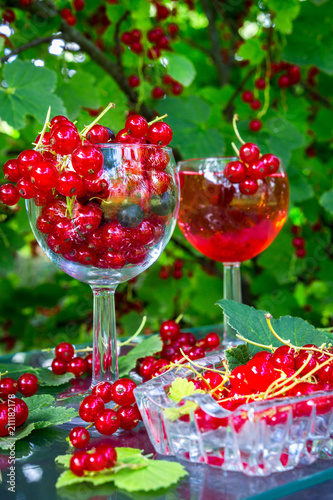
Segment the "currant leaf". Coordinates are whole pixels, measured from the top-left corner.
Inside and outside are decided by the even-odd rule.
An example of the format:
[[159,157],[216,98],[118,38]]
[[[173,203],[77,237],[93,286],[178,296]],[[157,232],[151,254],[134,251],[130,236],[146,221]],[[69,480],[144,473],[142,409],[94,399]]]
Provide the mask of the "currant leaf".
[[[269,328],[265,317],[266,311],[258,310],[254,308],[231,300],[223,299],[217,303],[224,311],[229,325],[233,328],[242,336],[250,341],[258,343],[267,346],[279,347],[282,343],[272,334]],[[332,337],[326,332],[318,330],[306,321],[300,318],[288,316],[283,316],[276,320],[273,318],[271,323],[273,328],[280,337],[298,347],[312,343],[319,346],[324,343],[328,344],[332,342]],[[264,348],[248,343],[248,349],[251,356]]]
[[188,396],[192,395],[196,393],[203,393],[204,391],[195,388],[195,384],[187,379],[178,377],[172,383],[168,394],[169,398],[176,402],[180,402],[184,398]]
[[8,371],[8,375],[16,379],[25,373],[32,373],[36,375],[41,386],[58,386],[67,383],[75,376],[71,373],[66,373],[62,375],[57,375],[53,374],[50,370],[43,368],[33,368],[29,366],[25,365],[17,364],[18,365],[13,364],[1,363],[0,366],[0,374]]
[[136,365],[137,360],[146,356],[152,355],[158,352],[162,349],[162,341],[158,335],[154,335],[144,340],[139,344],[132,349],[128,354],[124,356],[120,356],[118,363],[119,363],[119,376],[122,377],[128,374]]
[[34,431],[35,427],[34,423],[33,422],[29,423],[26,422],[26,423],[19,427],[15,430],[15,436],[11,436],[1,437],[0,440],[0,449],[10,449],[13,443],[22,439],[23,439],[28,436]]
[[236,347],[233,347],[225,351],[225,355],[230,371],[239,366],[246,364],[250,359],[248,348],[248,344],[241,344]]

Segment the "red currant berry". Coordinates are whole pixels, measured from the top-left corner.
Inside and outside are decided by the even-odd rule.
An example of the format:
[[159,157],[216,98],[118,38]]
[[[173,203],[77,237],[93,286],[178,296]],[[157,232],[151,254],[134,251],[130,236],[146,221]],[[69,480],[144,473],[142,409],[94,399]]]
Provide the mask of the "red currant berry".
[[172,130],[170,126],[164,122],[157,122],[153,124],[148,128],[147,139],[153,144],[164,146],[168,145],[171,141],[173,136]]
[[70,251],[71,249],[72,243],[69,241],[63,241],[55,237],[51,234],[49,234],[47,238],[47,244],[51,251],[58,254],[64,254]]
[[157,86],[152,89],[151,94],[154,99],[159,99],[163,98],[165,94],[164,90],[160,87]]
[[119,418],[120,424],[120,428],[121,428],[125,430],[131,430],[135,428],[138,424],[140,420],[140,413],[137,407],[138,406],[122,406],[118,409],[117,413]]
[[255,180],[264,179],[268,173],[268,171],[267,167],[263,161],[259,159],[260,160],[252,161],[249,165],[248,170],[248,174],[251,178]]
[[27,419],[29,415],[29,412],[27,404],[21,399],[19,398],[14,398],[15,408],[15,423],[17,427],[18,427],[24,423]]
[[271,384],[275,379],[275,375],[274,366],[270,362],[260,358],[249,361],[246,365],[246,378],[249,385],[253,391],[265,391]]
[[255,354],[252,359],[260,358],[265,360],[266,361],[270,361],[272,357],[272,354],[266,351],[260,351]]
[[74,352],[75,352],[73,345],[67,342],[61,342],[56,346],[55,350],[55,354],[56,358],[60,359],[66,362],[70,361],[74,356]]
[[106,457],[107,461],[107,466],[105,467],[109,468],[113,467],[117,461],[117,453],[115,449],[111,445],[107,444],[102,444],[98,446],[97,445],[97,450],[103,454]]
[[281,88],[286,88],[292,85],[291,79],[289,75],[287,74],[283,74],[285,75],[281,75],[278,79],[278,86]]
[[259,159],[260,153],[258,146],[253,143],[246,143],[241,146],[239,150],[239,154],[241,161],[248,164]]
[[169,33],[171,37],[173,37],[177,36],[179,32],[179,28],[178,24],[174,23],[170,23],[167,28]]
[[163,322],[160,327],[160,334],[163,341],[172,340],[176,339],[178,335],[180,332],[180,328],[178,324],[173,320],[169,320]]
[[284,354],[274,353],[271,358],[270,361],[276,369],[284,370],[284,368],[288,368],[293,369],[295,368],[295,362],[293,356],[292,356],[288,354]]
[[58,358],[54,358],[51,365],[52,372],[56,375],[62,375],[67,372],[67,362],[63,360]]
[[125,128],[129,134],[130,134],[134,137],[139,138],[145,136],[148,130],[148,123],[146,119],[140,115],[133,115],[126,119]]
[[109,132],[104,126],[97,124],[91,128],[87,134],[87,139],[93,144],[100,144],[107,143],[109,140]]
[[233,183],[237,183],[241,182],[245,180],[246,172],[247,169],[243,163],[239,161],[230,161],[232,162],[228,162],[224,170],[224,175],[229,181]]
[[5,184],[0,187],[0,201],[4,204],[8,206],[12,206],[17,204],[20,199],[20,194],[16,187],[14,185],[10,184]]
[[[215,372],[210,371],[206,371],[203,376],[203,377],[208,383],[211,389],[214,389],[222,384],[223,380],[223,377],[219,374]],[[205,386],[205,383],[203,383],[203,386]]]
[[157,27],[153,29],[149,31],[148,31],[147,35],[148,41],[152,43],[156,43],[158,40],[164,33],[163,29],[161,27]]
[[18,391],[18,387],[17,383],[13,378],[9,377],[5,377],[0,380],[0,398],[5,399],[11,394],[15,395]]
[[282,345],[276,349],[274,353],[277,354],[287,354],[293,356],[297,355],[296,354],[296,351],[292,348],[288,346],[284,345]]
[[288,74],[292,85],[300,82],[301,78],[301,72],[300,67],[296,65],[293,65],[288,68]]
[[128,83],[131,88],[137,88],[139,86],[141,82],[139,77],[135,75],[131,75],[128,79]]
[[23,199],[30,199],[34,197],[37,194],[37,190],[33,183],[32,183],[30,179],[22,177],[17,183],[16,188]]
[[79,196],[83,189],[83,182],[81,177],[76,172],[68,171],[64,171],[58,176],[57,187],[58,192],[64,196]]
[[252,195],[256,193],[258,189],[258,184],[256,180],[250,178],[246,178],[243,182],[240,183],[239,188],[241,193],[245,195]]
[[140,41],[142,37],[142,33],[141,30],[137,29],[133,29],[130,33],[131,33],[131,40],[132,42],[136,42]]
[[12,159],[7,161],[6,161],[3,167],[3,173],[6,180],[13,182],[17,182],[22,176],[22,174],[19,168],[18,161],[19,160]]
[[150,48],[149,48],[147,52],[147,57],[152,60],[156,60],[160,58],[161,54],[161,52],[159,48],[155,46],[154,46]]
[[151,374],[151,379],[160,375],[164,372],[167,371],[170,364],[170,363],[168,360],[161,358],[159,360],[155,361]]
[[121,41],[126,45],[130,45],[132,41],[132,36],[130,32],[123,32],[121,36]]
[[205,350],[201,347],[194,346],[188,353],[188,357],[192,360],[200,359],[204,357],[205,357]]
[[204,340],[208,349],[213,349],[217,348],[220,344],[220,338],[217,333],[213,332],[211,332],[206,335]]
[[52,145],[55,152],[62,155],[67,155],[72,153],[76,149],[79,144],[80,138],[79,134],[75,127],[67,124],[63,125],[59,123],[59,126],[55,127],[51,132],[50,142]]
[[33,166],[42,161],[43,160],[42,155],[38,152],[34,150],[23,150],[25,151],[21,152],[17,159],[18,165],[18,167],[21,173],[21,176],[25,176],[29,174]]
[[76,11],[80,11],[84,10],[85,6],[86,5],[84,0],[74,0],[73,4],[74,8]]
[[267,169],[267,175],[273,174],[277,172],[279,168],[280,164],[280,162],[278,158],[274,155],[270,154],[266,154],[261,157],[261,160],[265,165]]
[[112,386],[111,392],[112,394],[112,400],[116,403],[122,405],[130,405],[134,403],[135,399],[133,391],[136,387],[136,383],[127,378],[123,378],[116,381]]
[[140,365],[139,370],[140,375],[144,378],[150,378],[153,369],[154,363],[155,365],[156,359],[152,356],[148,356],[144,358]]
[[106,467],[108,462],[106,456],[105,458],[104,453],[96,449],[96,451],[89,453],[88,454],[87,470],[95,472],[104,470]]
[[84,206],[79,206],[74,212],[74,223],[76,228],[84,235],[96,230],[99,226],[101,222],[103,213],[99,206],[97,206],[88,204]]
[[84,399],[80,405],[79,410],[79,414],[82,420],[89,422],[94,422],[97,416],[104,408],[104,401],[100,397],[91,395],[84,398]]
[[253,110],[259,110],[261,108],[262,104],[260,100],[258,99],[253,99],[253,100],[250,104],[250,108]]
[[39,385],[37,377],[33,374],[29,373],[26,373],[21,375],[17,381],[17,383],[18,391],[24,396],[28,397],[32,396],[37,392]]
[[292,245],[296,248],[304,248],[305,244],[305,239],[302,237],[294,237],[292,241]]
[[251,103],[254,97],[253,92],[248,90],[246,90],[242,92],[241,98],[244,103]]
[[178,96],[182,94],[184,89],[183,85],[178,82],[176,82],[172,85],[171,92],[172,94],[176,96]]
[[74,453],[70,460],[70,468],[71,472],[77,476],[82,476],[84,475],[84,471],[87,470],[88,463],[89,459],[88,453],[84,451],[79,451]]
[[155,4],[157,5],[156,16],[158,20],[165,20],[170,15],[170,11],[166,6],[159,4]]
[[[44,146],[49,146],[52,144],[50,143],[51,133],[49,132],[45,132],[42,139],[41,144]],[[41,136],[41,134],[39,134],[34,141],[36,145],[39,143]],[[44,157],[44,154],[43,155]]]
[[135,42],[130,45],[130,49],[133,53],[137,54],[141,54],[143,51],[143,47],[142,43],[138,42]]
[[258,132],[260,131],[262,127],[262,124],[261,120],[257,119],[254,119],[250,121],[249,125],[249,129],[253,132]]
[[119,417],[115,411],[111,409],[103,409],[98,415],[95,420],[95,426],[97,430],[100,434],[107,435],[111,435],[115,433],[118,429],[120,425],[120,421]]
[[2,18],[4,22],[11,23],[15,21],[16,20],[16,16],[15,12],[11,9],[6,9],[2,14]]
[[111,391],[112,387],[112,384],[106,381],[102,381],[93,387],[92,391],[92,395],[97,396],[99,396],[104,402],[105,403],[109,403],[112,399],[112,395]]
[[58,173],[55,167],[50,163],[46,161],[41,161],[43,162],[38,163],[32,168],[31,173],[31,180],[36,187],[42,191],[52,189],[56,187],[58,177]]
[[61,115],[57,115],[50,120],[50,127],[51,131],[61,124],[63,125],[64,124],[69,125],[67,124],[73,125],[65,116]]
[[95,178],[103,167],[103,155],[100,150],[93,146],[85,145],[87,146],[80,146],[73,152],[72,157],[72,163],[73,167],[77,173],[85,177]]
[[87,364],[87,368],[86,372],[89,374],[92,374],[93,362],[93,354],[91,353],[89,353],[85,358]]
[[103,264],[112,269],[122,269],[126,264],[126,255],[116,252],[108,251],[104,254],[103,259]]
[[258,78],[255,82],[255,87],[260,90],[264,90],[266,88],[266,84],[265,79],[261,77],[262,78]]
[[233,369],[230,378],[230,383],[232,388],[240,391],[244,394],[249,394],[251,393],[251,389],[248,383],[247,378],[248,373],[247,371],[247,367],[245,366],[240,366]]
[[74,377],[80,377],[86,372],[87,368],[87,364],[85,359],[81,357],[74,357],[68,362],[67,367],[67,372],[72,373],[76,376]]
[[88,430],[83,427],[79,426],[74,428],[70,431],[69,435],[69,439],[72,445],[77,448],[80,449],[85,448],[88,444],[90,439],[90,435]]
[[307,254],[307,250],[304,248],[297,248],[295,252],[295,253],[298,259],[299,258],[305,258]]
[[152,194],[154,194],[161,195],[167,191],[170,185],[172,179],[170,175],[163,171],[152,171],[152,170],[147,172],[147,175],[149,184],[149,188]]

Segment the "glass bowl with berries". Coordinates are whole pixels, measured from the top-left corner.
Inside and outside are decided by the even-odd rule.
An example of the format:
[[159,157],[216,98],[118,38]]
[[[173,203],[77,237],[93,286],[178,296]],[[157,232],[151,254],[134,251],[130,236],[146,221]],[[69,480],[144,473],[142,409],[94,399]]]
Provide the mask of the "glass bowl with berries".
[[[242,143],[239,150],[234,146],[238,156],[226,158],[207,158],[188,160],[179,162],[181,197],[178,224],[183,234],[190,244],[203,254],[216,261],[224,264],[224,298],[231,299],[241,302],[240,263],[255,257],[266,249],[276,238],[286,221],[289,202],[289,182],[281,160],[272,154],[261,154],[259,147],[252,143],[245,143],[240,137],[234,120],[237,136]],[[225,320],[224,331],[226,341],[235,340],[234,332]]]
[[[225,470],[241,472],[249,476],[264,476],[293,469],[297,466],[311,464],[319,458],[333,458],[333,356],[331,343],[316,345],[312,343],[299,346],[292,345],[291,340],[283,339],[273,330],[275,338],[271,345],[262,345],[252,342],[252,346],[258,346],[251,356],[245,343],[221,353],[213,354],[195,362],[184,354],[182,362],[175,363],[167,372],[135,388],[134,393],[142,418],[156,452],[197,463],[205,463]],[[271,330],[270,315],[266,315],[268,325]],[[298,328],[296,337],[301,338]]]
[[97,124],[102,115],[114,105],[109,104],[102,114],[79,133],[75,125],[64,116],[48,117],[42,132],[36,139],[34,149],[23,151],[16,160],[11,160],[4,165],[4,174],[8,180],[17,184],[6,184],[0,187],[0,200],[12,206],[21,197],[25,199],[30,223],[37,241],[48,257],[65,273],[91,286],[94,298],[94,324],[92,385],[104,380],[116,380],[118,376],[114,295],[117,285],[136,276],[152,265],[162,252],[171,236],[175,226],[179,202],[178,176],[172,150],[167,146],[172,138],[172,129],[159,119],[149,124],[141,115],[132,115],[126,120],[125,127],[115,136],[112,130]]

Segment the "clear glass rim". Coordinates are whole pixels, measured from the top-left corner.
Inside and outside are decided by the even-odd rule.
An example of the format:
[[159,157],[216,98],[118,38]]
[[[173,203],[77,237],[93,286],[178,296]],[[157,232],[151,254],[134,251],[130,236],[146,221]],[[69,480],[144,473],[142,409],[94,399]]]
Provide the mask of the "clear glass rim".
[[239,160],[239,158],[235,156],[222,156],[220,157],[209,157],[197,158],[182,160],[178,162],[177,163],[178,167],[181,168],[184,166],[188,165],[191,163],[203,162],[222,161],[235,161]]
[[122,148],[131,148],[140,149],[145,148],[143,149],[154,148],[159,150],[163,150],[169,153],[173,153],[173,149],[167,146],[162,146],[154,144],[143,144],[135,143],[131,144],[123,143],[99,143],[93,145],[101,149],[115,148],[113,149]]

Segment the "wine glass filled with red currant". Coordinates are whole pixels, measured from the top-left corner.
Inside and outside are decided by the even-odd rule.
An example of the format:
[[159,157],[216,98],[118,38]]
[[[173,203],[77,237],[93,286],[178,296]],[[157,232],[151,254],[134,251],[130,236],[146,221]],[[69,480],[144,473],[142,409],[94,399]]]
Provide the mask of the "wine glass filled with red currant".
[[[179,162],[181,197],[178,225],[190,244],[207,257],[224,264],[224,298],[241,302],[240,263],[253,258],[262,252],[273,242],[286,221],[289,201],[289,183],[281,161],[273,154],[261,155],[258,146],[243,141],[236,158],[208,158],[188,160]],[[226,341],[235,341],[235,333],[224,318],[224,336]]]
[[4,167],[5,177],[18,185],[6,184],[0,188],[0,201],[13,205],[20,197],[25,198],[31,227],[39,244],[48,257],[67,274],[92,286],[94,301],[92,386],[103,380],[115,381],[118,376],[114,295],[117,285],[134,277],[146,270],[160,255],[170,238],[175,227],[179,203],[178,176],[172,152],[167,146],[172,138],[172,129],[165,123],[157,120],[150,124],[141,115],[130,115],[124,128],[115,136],[111,130],[98,124],[98,119],[79,133],[75,125],[62,115],[50,119],[48,132],[45,126],[41,135],[36,140],[36,149],[22,152],[16,160],[10,160]]

